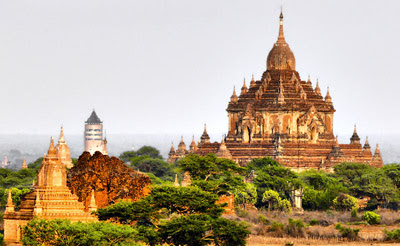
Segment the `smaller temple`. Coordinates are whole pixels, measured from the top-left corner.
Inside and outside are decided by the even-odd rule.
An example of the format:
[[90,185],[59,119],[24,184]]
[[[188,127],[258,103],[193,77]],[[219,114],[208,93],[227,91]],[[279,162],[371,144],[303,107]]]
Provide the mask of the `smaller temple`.
[[[59,157],[52,137],[47,155],[45,155],[40,169],[37,176],[37,181],[33,183],[32,190],[21,197],[21,202],[19,206],[19,210],[15,209],[11,196],[11,191],[10,189],[4,217],[4,241],[9,245],[18,244],[21,238],[21,228],[34,218],[40,218],[49,220],[66,218],[72,221],[95,221],[98,219],[89,213],[97,208],[93,201],[86,211],[83,203],[78,201],[78,197],[71,192],[67,185],[67,173],[66,166]],[[92,192],[92,200],[94,199]]]
[[26,158],[24,156],[24,159],[23,163],[21,167],[21,169],[27,169],[28,167],[26,162]]

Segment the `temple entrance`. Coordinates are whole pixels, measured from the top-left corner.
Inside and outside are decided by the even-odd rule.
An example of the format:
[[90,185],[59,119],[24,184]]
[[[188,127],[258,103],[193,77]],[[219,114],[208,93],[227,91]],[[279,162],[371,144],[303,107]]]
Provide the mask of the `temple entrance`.
[[248,127],[244,127],[243,134],[243,142],[245,143],[249,143],[251,140],[251,129]]
[[319,133],[318,135],[318,133],[316,127],[313,127],[311,131],[311,142],[313,143],[317,143]]

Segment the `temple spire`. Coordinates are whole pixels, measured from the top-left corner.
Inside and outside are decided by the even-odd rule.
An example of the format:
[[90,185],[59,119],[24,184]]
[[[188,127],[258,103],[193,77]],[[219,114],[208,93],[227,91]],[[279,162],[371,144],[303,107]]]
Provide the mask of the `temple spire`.
[[284,84],[280,83],[279,91],[278,102],[279,104],[283,104],[284,102],[284,97],[283,93],[284,89],[283,90],[283,85]]
[[11,188],[9,188],[8,191],[8,195],[6,207],[5,213],[7,214],[10,213],[14,213],[15,211],[15,207],[13,203],[12,198]]
[[51,141],[47,156],[48,157],[57,157],[56,152],[55,146],[54,145],[54,141],[53,137],[51,137]]
[[92,190],[91,195],[90,203],[88,207],[88,211],[91,212],[96,211],[97,209],[97,207],[95,199],[95,194],[94,190]]
[[255,86],[256,85],[254,77],[254,74],[252,74],[252,78],[250,84],[250,88]]
[[234,85],[233,92],[233,93],[231,97],[231,101],[232,103],[236,103],[238,100],[238,98],[236,94],[235,87]]
[[357,133],[356,126],[355,124],[354,127],[354,131],[352,137],[350,139],[350,143],[353,144],[360,144],[360,139]]
[[317,80],[315,90],[314,90],[317,95],[321,96],[321,90],[320,92],[319,82],[317,78]]
[[179,183],[177,173],[175,176],[174,184],[172,184],[176,187],[180,186]]
[[26,161],[26,157],[24,157],[24,159],[21,169],[24,169],[28,168]]
[[201,143],[210,143],[210,138],[207,132],[206,125],[205,123],[204,125],[204,129],[203,133],[201,137]]
[[327,93],[325,97],[325,102],[329,104],[332,104],[332,99],[329,92],[329,87],[327,87]]
[[283,14],[281,9],[280,18],[280,26],[278,39],[277,43],[286,43],[285,41],[283,29]]
[[241,89],[241,95],[245,94],[247,92],[247,88],[245,79],[244,77],[243,84],[243,85]]
[[63,126],[61,126],[61,128],[59,140],[58,142],[61,143],[65,143],[65,140],[63,130]]

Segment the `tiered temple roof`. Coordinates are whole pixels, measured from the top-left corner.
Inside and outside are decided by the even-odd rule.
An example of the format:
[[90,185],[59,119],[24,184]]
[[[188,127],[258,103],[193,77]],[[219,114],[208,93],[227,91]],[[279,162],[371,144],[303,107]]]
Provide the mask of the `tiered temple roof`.
[[[11,244],[18,243],[21,236],[21,228],[35,217],[46,219],[59,219],[66,218],[72,221],[96,221],[97,218],[89,213],[97,208],[95,203],[89,206],[90,209],[85,211],[83,203],[78,201],[78,197],[72,194],[70,190],[67,186],[67,179],[66,166],[59,158],[52,137],[48,153],[44,157],[42,165],[37,176],[37,181],[31,186],[31,191],[25,194],[21,198],[21,202],[18,211],[15,211],[10,192],[9,193],[8,201],[6,211],[4,217],[4,239],[6,243]],[[95,201],[93,196],[92,201]]]
[[[226,158],[230,158],[242,165],[246,165],[251,159],[270,156],[287,166],[297,170],[312,168],[330,171],[334,165],[344,162],[357,162],[366,163],[378,167],[384,165],[378,148],[373,156],[367,141],[364,147],[360,144],[360,139],[355,128],[349,144],[339,144],[333,133],[333,119],[335,110],[328,87],[326,97],[322,97],[318,79],[314,88],[310,79],[306,81],[302,80],[299,74],[295,69],[296,63],[295,57],[285,39],[283,31],[283,17],[281,13],[278,39],[271,50],[267,58],[267,69],[258,81],[253,76],[248,88],[244,80],[239,97],[234,89],[227,108],[229,118],[228,133],[225,140],[220,143],[216,142],[212,144],[205,128],[199,144],[195,153],[202,155],[213,153],[221,156],[222,150],[226,153]],[[173,162],[184,156],[171,152],[168,161]]]

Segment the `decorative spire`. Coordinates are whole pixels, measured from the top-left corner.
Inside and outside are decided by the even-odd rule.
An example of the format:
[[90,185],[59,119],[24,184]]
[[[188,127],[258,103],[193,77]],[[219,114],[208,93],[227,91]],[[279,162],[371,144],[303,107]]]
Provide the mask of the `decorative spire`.
[[252,74],[252,79],[250,83],[250,88],[255,86],[256,84],[254,77],[254,74]]
[[28,168],[26,161],[26,157],[24,157],[24,159],[21,169],[24,169]]
[[233,92],[233,93],[231,97],[231,101],[232,103],[236,103],[238,100],[238,98],[236,94],[235,87],[234,85]]
[[306,82],[311,82],[310,75],[308,75],[308,81]]
[[350,144],[360,144],[360,139],[357,133],[356,126],[355,124],[354,126],[354,131],[352,137],[350,139],[351,143],[350,141]]
[[241,95],[245,94],[247,92],[247,88],[246,83],[244,78],[242,89],[241,87]]
[[277,43],[286,43],[285,41],[283,29],[283,14],[281,9],[280,18],[280,26],[278,39]]
[[327,87],[327,93],[325,97],[325,102],[329,104],[332,104],[332,99],[329,93],[329,87]]
[[376,155],[380,155],[380,153],[379,144],[376,144],[375,156]]
[[91,193],[91,198],[90,203],[88,207],[88,211],[91,212],[96,211],[97,209],[97,207],[95,197],[95,193],[93,189]]
[[172,184],[176,187],[180,186],[179,183],[177,173],[175,176],[174,184]]
[[204,129],[203,133],[201,137],[201,143],[210,143],[210,138],[207,132],[206,125],[205,123],[204,125]]
[[367,135],[365,143],[363,147],[365,150],[370,150],[370,145],[369,144],[368,137]]
[[59,139],[58,143],[65,143],[65,140],[63,130],[63,126],[61,126],[60,136]]
[[318,78],[317,79],[315,90],[315,93],[320,96],[321,96],[321,91],[320,90]]
[[170,153],[175,153],[175,148],[174,150],[173,141],[171,144],[170,152],[168,153],[172,154]]
[[35,216],[42,214],[42,210],[43,212],[42,207],[43,207],[40,201],[39,191],[37,189],[36,191],[36,196],[34,208],[34,212],[33,210],[34,215],[37,215]]
[[184,143],[183,136],[181,136],[181,140],[178,146],[178,151],[181,150],[181,151],[185,151],[186,149],[186,144]]
[[194,137],[194,136],[193,134],[192,141],[189,147],[190,147],[190,153],[194,153],[197,149],[197,147]]
[[15,211],[15,207],[13,203],[12,198],[11,188],[9,188],[8,191],[8,195],[6,207],[5,213],[7,214],[8,213],[14,213]]
[[225,137],[223,137],[221,141],[221,144],[220,144],[218,152],[216,154],[217,157],[221,158],[232,159],[232,156],[229,150],[226,146],[225,141]]
[[338,147],[339,147],[338,136],[339,135],[336,135],[335,142],[335,146]]
[[48,152],[47,157],[57,157],[56,152],[56,150],[54,146],[54,140],[52,136],[51,139],[50,146]]

